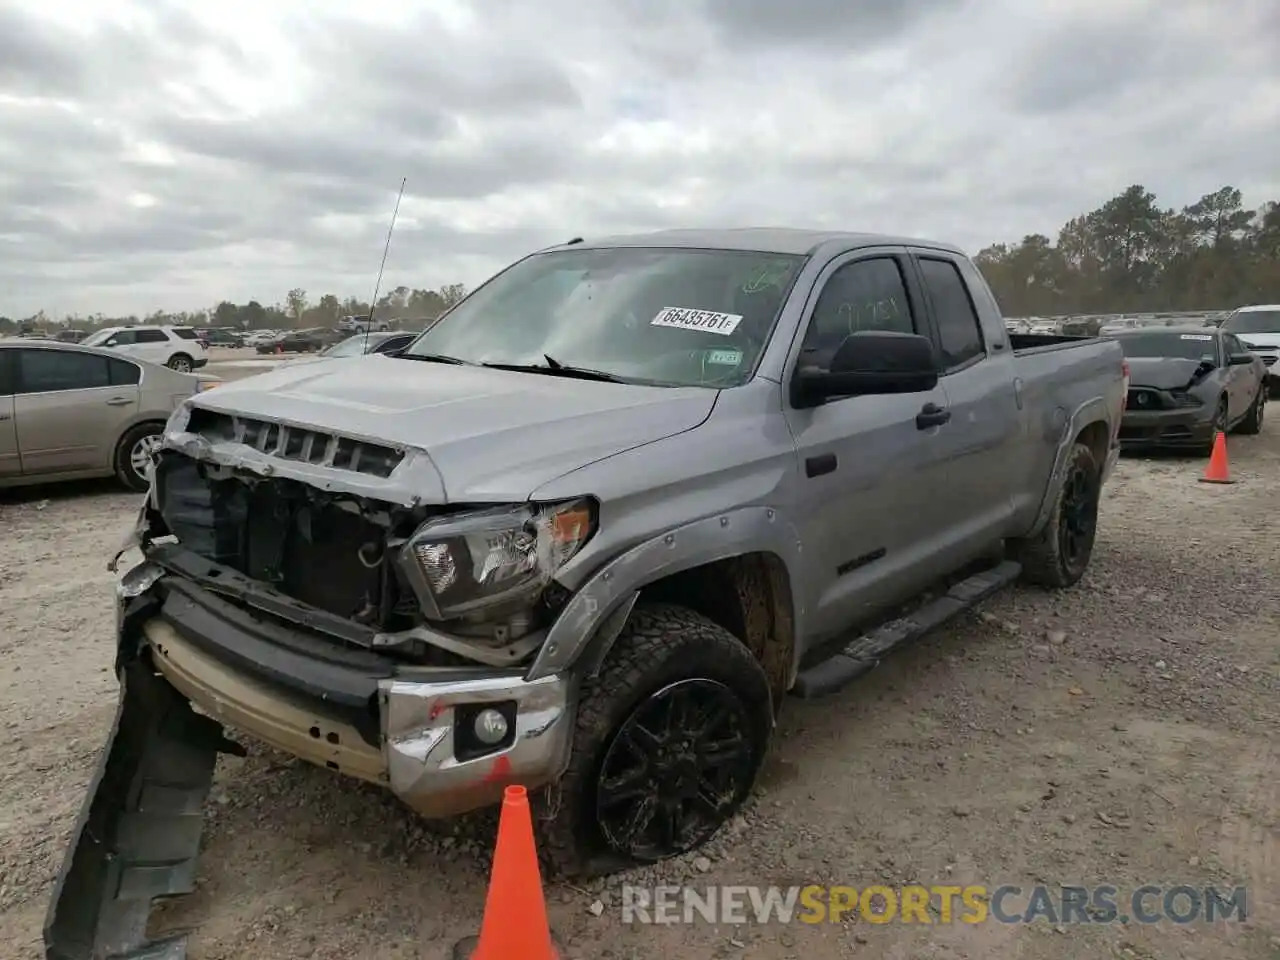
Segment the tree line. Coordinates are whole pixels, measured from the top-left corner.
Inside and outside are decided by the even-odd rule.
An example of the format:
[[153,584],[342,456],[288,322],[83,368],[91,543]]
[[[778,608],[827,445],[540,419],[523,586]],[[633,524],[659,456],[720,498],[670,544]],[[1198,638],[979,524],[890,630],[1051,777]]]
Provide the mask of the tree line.
[[[71,315],[62,319],[61,324],[74,329],[94,330],[102,327],[132,325],[140,323],[184,325],[196,327],[225,327],[248,330],[265,329],[272,330],[331,327],[343,316],[365,316],[370,314],[370,302],[353,297],[341,299],[331,293],[324,294],[313,302],[303,288],[294,288],[287,293],[283,303],[265,305],[255,299],[242,304],[225,300],[206,310],[172,312],[160,310],[147,315],[108,316],[100,313],[87,316]],[[467,294],[463,284],[446,284],[437,289],[422,289],[399,286],[378,297],[374,314],[377,319],[408,322],[433,320]],[[0,316],[0,335],[44,329],[60,323],[41,311],[29,317],[16,319]]]
[[1026,235],[1020,242],[995,244],[982,250],[975,259],[1008,317],[1171,311],[1228,310],[1244,304],[1280,302],[1280,204],[1272,200],[1247,209],[1240,190],[1227,185],[1179,210],[1161,207],[1155,194],[1141,185],[1132,185],[1094,210],[1071,219],[1062,226],[1055,241],[1041,234]]
[[[1164,311],[1225,310],[1247,303],[1280,302],[1280,203],[1270,201],[1246,208],[1240,189],[1227,185],[1180,209],[1162,207],[1153,192],[1135,183],[1094,210],[1066,221],[1054,239],[1034,233],[1015,243],[998,243],[980,250],[975,259],[1008,317]],[[207,310],[175,313],[160,311],[145,317],[69,316],[62,322],[83,329],[143,322],[262,329],[332,326],[340,316],[369,314],[369,302],[326,293],[313,302],[304,289],[294,288],[281,303],[267,306],[255,300],[240,305],[226,300]],[[432,320],[467,294],[462,284],[449,284],[433,290],[399,286],[378,298],[376,314],[391,320]],[[19,320],[0,316],[0,334],[44,328],[57,322],[41,313]]]

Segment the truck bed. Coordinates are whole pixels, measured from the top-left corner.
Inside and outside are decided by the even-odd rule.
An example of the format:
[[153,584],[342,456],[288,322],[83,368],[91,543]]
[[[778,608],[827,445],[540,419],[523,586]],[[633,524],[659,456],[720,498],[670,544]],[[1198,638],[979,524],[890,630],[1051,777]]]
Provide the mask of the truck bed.
[[1097,341],[1102,338],[1087,335],[1041,334],[1026,333],[1009,335],[1010,344],[1016,355],[1023,355],[1034,352],[1041,353]]

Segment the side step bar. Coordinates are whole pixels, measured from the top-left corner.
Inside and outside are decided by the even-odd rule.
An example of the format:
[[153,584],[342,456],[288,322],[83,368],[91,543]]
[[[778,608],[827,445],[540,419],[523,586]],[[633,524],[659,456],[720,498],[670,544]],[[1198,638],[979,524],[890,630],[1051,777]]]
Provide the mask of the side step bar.
[[1016,580],[1021,572],[1021,565],[1013,561],[1004,561],[989,569],[980,572],[952,586],[948,592],[905,617],[892,620],[861,636],[836,651],[828,658],[800,671],[790,693],[802,699],[812,699],[833,693],[876,666],[888,651],[922,636]]
[[142,660],[134,659],[120,672],[120,698],[112,731],[101,755],[56,882],[44,929],[45,956],[50,960],[183,960],[187,953],[184,933],[149,942],[146,931],[153,899],[192,893],[205,803],[219,752],[244,755],[244,748],[226,739],[219,723],[193,712],[186,700]]

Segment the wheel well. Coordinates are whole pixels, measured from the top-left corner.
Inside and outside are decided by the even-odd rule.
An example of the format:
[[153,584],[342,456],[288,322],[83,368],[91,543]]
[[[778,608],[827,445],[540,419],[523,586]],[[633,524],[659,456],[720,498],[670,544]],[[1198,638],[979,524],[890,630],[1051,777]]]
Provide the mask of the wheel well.
[[640,601],[675,603],[698,612],[733,634],[749,649],[766,673],[776,708],[789,685],[795,646],[793,604],[788,576],[784,562],[773,553],[759,552],[717,561],[674,573],[642,588]]
[[1076,438],[1075,442],[1087,445],[1093,453],[1096,462],[1101,466],[1105,464],[1110,444],[1110,440],[1106,423],[1102,421],[1096,421],[1083,428]]

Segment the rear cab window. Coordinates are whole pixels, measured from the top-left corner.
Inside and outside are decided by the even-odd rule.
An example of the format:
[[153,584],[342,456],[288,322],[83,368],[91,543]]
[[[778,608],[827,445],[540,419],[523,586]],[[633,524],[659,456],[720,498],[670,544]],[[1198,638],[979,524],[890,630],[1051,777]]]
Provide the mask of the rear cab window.
[[925,255],[916,255],[925,294],[931,306],[937,329],[938,344],[944,370],[950,372],[967,365],[986,355],[986,345],[979,317],[968,285],[954,261]]
[[165,342],[170,339],[163,330],[156,328],[144,328],[133,331],[135,335],[134,343],[146,343]]
[[190,328],[173,328],[171,332],[178,337],[185,340],[194,340],[198,339],[198,332]]

